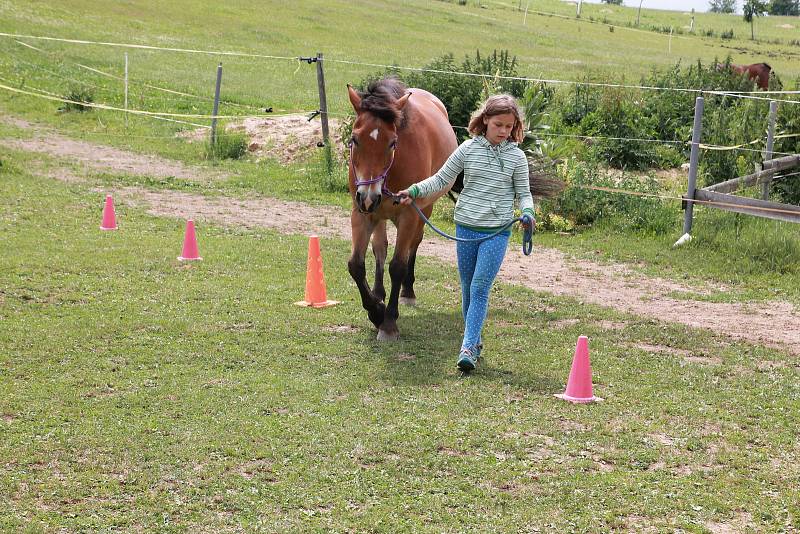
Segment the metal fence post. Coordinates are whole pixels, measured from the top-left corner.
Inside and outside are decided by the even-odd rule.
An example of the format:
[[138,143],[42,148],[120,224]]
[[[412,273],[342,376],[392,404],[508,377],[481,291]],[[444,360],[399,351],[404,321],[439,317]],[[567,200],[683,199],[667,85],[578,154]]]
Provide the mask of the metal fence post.
[[[767,160],[771,159],[774,145],[774,139],[777,115],[777,101],[770,101],[769,116],[769,122],[766,146],[765,154],[763,159]],[[771,179],[762,184],[762,200],[769,200],[769,194],[771,182]]]
[[687,201],[683,229],[684,234],[679,241],[691,239],[689,235],[692,229],[694,200],[696,196],[696,182],[699,160],[699,147],[702,128],[702,118],[704,106],[704,97],[696,97],[695,107],[689,172],[688,179]]
[[219,107],[222,73],[222,64],[219,62],[217,69],[215,92],[213,107],[211,127],[211,141],[212,149],[216,144],[216,132],[217,118]]
[[329,131],[326,94],[324,77],[323,60],[323,54],[318,51],[316,58],[317,70],[318,86],[320,105],[320,115],[322,127],[323,141],[327,147],[329,143]]
[[320,117],[321,121],[326,169],[329,175],[333,170],[333,161],[331,148],[329,140],[329,129],[327,103],[324,75],[323,60],[323,53],[318,52],[316,58],[319,97],[320,103]]

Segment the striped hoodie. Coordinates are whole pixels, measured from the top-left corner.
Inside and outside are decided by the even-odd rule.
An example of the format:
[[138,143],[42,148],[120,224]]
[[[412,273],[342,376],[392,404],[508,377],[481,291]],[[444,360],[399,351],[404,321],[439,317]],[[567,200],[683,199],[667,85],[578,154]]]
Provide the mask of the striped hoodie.
[[453,153],[436,174],[410,187],[409,194],[412,198],[425,197],[447,188],[453,184],[460,172],[464,171],[464,187],[455,206],[454,222],[477,231],[491,231],[503,226],[513,218],[513,200],[518,197],[520,210],[534,218],[533,199],[530,192],[528,163],[526,157],[516,143],[506,140],[494,146],[482,135],[463,142]]

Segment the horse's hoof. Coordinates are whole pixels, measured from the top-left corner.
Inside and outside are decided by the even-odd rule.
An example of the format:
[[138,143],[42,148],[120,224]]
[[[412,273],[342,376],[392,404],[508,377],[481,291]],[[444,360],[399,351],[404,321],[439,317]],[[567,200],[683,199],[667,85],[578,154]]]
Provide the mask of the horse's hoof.
[[403,296],[399,297],[399,303],[403,305],[410,306],[416,306],[416,298],[410,297],[401,297]]
[[399,339],[399,332],[390,333],[383,330],[378,330],[377,339],[379,341],[395,341]]

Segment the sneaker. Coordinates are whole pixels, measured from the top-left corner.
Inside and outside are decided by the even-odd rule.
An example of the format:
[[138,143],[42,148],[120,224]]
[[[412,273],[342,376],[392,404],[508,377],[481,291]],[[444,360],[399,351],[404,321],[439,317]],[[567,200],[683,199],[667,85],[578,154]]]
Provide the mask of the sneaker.
[[478,358],[476,356],[470,348],[462,348],[460,352],[458,362],[457,360],[457,365],[460,370],[465,373],[468,373],[472,371],[476,368]]

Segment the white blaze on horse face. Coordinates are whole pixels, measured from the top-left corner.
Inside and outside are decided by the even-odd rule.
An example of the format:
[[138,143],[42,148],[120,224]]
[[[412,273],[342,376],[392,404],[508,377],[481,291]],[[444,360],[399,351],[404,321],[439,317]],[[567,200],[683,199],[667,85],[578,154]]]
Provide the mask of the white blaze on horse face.
[[379,129],[375,128],[369,135],[371,138],[377,141],[379,134]]

